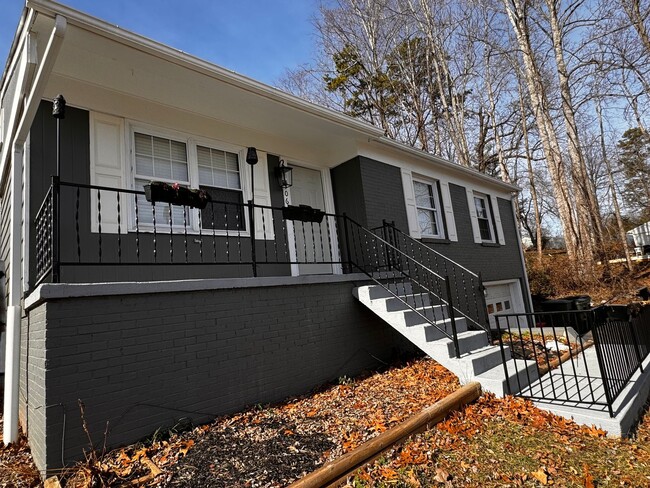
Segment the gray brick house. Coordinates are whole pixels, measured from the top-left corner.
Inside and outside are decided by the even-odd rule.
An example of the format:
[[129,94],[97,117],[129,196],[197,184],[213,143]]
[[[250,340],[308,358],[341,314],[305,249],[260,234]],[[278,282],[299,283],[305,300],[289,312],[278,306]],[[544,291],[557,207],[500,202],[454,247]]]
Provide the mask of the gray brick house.
[[[529,291],[514,211],[515,186],[391,141],[375,127],[318,106],[51,1],[28,0],[1,81],[0,257],[4,274],[5,360],[4,441],[15,440],[19,423],[28,435],[37,466],[44,471],[78,458],[85,443],[76,400],[85,402],[88,422],[98,442],[109,420],[109,446],[133,441],[186,417],[197,422],[253,404],[277,401],[344,375],[353,375],[414,346],[358,301],[352,290],[373,281],[394,295],[396,287],[422,290],[462,320],[486,326],[495,311],[530,311]],[[153,180],[202,190],[211,198],[205,208],[147,200],[142,188]],[[52,99],[60,93],[68,100],[64,119],[52,117]],[[278,182],[286,166],[292,167],[292,186]],[[247,164],[249,147],[257,148],[257,164]],[[406,298],[404,304],[425,318]],[[442,281],[430,284],[422,276]]]

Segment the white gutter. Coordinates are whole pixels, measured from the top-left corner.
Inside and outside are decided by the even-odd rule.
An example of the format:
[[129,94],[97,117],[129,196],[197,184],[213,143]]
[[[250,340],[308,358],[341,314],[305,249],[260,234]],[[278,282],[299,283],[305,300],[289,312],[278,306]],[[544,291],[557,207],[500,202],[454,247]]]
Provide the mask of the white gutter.
[[18,440],[19,383],[20,358],[21,312],[21,241],[22,227],[21,216],[24,145],[64,38],[67,25],[66,18],[57,15],[41,62],[26,103],[24,112],[13,137],[11,159],[7,158],[2,161],[2,175],[6,169],[6,165],[11,161],[10,261],[9,294],[7,310],[4,405],[3,440],[5,445]]
[[484,174],[475,169],[451,162],[421,150],[411,147],[389,138],[382,136],[383,137],[369,139],[369,142],[379,143],[399,151],[408,153],[426,162],[432,163],[446,167],[452,171],[459,172],[479,180],[488,182],[494,185],[499,186],[509,191],[519,192],[521,188],[515,185]]

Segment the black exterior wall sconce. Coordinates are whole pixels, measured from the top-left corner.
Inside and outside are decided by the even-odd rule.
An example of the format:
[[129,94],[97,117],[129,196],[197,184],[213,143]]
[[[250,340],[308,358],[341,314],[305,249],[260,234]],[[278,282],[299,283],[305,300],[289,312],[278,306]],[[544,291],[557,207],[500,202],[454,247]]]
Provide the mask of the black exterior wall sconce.
[[277,167],[275,172],[279,186],[283,189],[286,189],[292,186],[292,172],[293,168],[287,165],[284,160],[280,160],[280,165]]

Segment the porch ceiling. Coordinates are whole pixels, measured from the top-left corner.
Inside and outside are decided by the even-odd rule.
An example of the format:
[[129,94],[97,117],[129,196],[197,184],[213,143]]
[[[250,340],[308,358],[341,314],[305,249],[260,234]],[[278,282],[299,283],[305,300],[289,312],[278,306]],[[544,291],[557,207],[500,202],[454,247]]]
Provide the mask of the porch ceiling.
[[[321,155],[321,164],[332,167],[356,155],[359,144],[380,133],[377,129],[349,118],[326,113],[322,108],[298,101],[287,103],[287,95],[279,91],[208,63],[193,65],[185,59],[200,61],[177,50],[178,60],[164,53],[156,53],[146,46],[129,45],[76,24],[73,19],[69,21],[68,31],[53,71],[54,78],[69,80],[71,87],[83,84],[98,90],[108,91],[205,118],[220,124],[225,124],[287,141],[300,141],[301,146],[308,146],[310,151]],[[39,14],[32,30],[42,39],[51,28],[53,20],[49,15]],[[66,91],[65,95],[69,104],[89,108],[88,100]],[[63,84],[59,80],[56,89]]]

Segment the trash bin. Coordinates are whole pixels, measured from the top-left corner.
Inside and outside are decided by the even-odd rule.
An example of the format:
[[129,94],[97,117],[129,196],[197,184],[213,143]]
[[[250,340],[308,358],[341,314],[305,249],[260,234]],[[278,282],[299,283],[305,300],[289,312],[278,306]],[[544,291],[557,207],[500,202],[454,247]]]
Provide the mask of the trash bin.
[[574,328],[579,335],[582,335],[591,330],[593,323],[593,314],[590,312],[591,308],[591,297],[587,295],[580,295],[576,296],[563,297],[566,300],[572,301],[573,305],[572,310],[581,311],[585,311],[585,313],[580,313],[572,314],[574,319]]
[[[578,334],[581,335],[591,330],[593,319],[591,311],[591,297],[586,295],[580,295],[576,296],[570,296],[555,300],[549,300],[542,302],[541,306],[543,312],[560,312],[564,311],[569,312],[563,318],[557,317],[552,321],[556,326],[560,327],[564,326],[573,327]],[[546,320],[547,325],[550,325],[551,320]],[[575,313],[575,311],[584,311],[584,313]]]

